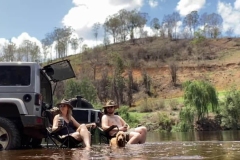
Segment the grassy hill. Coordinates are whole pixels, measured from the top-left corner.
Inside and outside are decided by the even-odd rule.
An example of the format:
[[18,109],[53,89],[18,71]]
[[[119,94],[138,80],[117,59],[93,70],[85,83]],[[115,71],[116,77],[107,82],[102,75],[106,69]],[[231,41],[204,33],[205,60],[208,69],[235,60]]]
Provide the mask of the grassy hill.
[[[218,91],[225,91],[235,84],[238,89],[240,81],[239,79],[240,75],[239,69],[240,65],[240,39],[237,38],[207,39],[199,44],[193,44],[191,40],[178,40],[172,41],[168,39],[152,38],[148,38],[144,39],[139,39],[134,42],[136,43],[129,42],[114,44],[107,47],[101,46],[85,51],[81,54],[74,55],[69,57],[78,78],[85,76],[91,77],[93,79],[100,79],[104,69],[108,69],[110,75],[114,66],[111,64],[110,59],[112,53],[116,53],[120,55],[124,61],[126,67],[125,69],[131,68],[133,73],[133,79],[139,86],[140,90],[134,94],[134,101],[136,102],[145,97],[141,84],[142,84],[142,72],[146,73],[151,79],[151,90],[156,95],[155,97],[164,99],[180,97],[183,95],[181,88],[182,83],[188,80],[200,79],[208,81],[215,86]],[[173,85],[169,65],[173,63],[177,65],[177,85]],[[123,75],[127,77],[127,72]]]

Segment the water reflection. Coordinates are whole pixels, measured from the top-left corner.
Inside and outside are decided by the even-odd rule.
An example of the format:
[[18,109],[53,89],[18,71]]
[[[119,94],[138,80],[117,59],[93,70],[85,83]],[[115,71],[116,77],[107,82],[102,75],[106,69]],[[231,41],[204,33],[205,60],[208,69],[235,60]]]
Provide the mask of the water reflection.
[[9,160],[13,159],[26,160],[32,160],[36,159],[47,160],[73,160],[88,159],[111,160],[115,159],[120,160],[165,159],[217,159],[222,160],[238,159],[240,156],[240,142],[237,141],[240,137],[239,131],[229,131],[225,132],[201,132],[179,133],[158,133],[156,132],[148,134],[147,141],[144,145],[128,145],[124,148],[111,148],[107,145],[94,144],[90,150],[79,149],[45,149],[47,148],[39,149],[24,150],[8,151],[0,151],[0,160]]

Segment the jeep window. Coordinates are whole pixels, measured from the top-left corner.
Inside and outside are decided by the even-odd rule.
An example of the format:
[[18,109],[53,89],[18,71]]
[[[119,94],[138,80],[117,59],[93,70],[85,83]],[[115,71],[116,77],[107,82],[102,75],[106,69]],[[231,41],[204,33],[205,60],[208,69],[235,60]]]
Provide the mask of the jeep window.
[[0,66],[0,86],[26,86],[30,85],[30,79],[31,71],[30,66]]

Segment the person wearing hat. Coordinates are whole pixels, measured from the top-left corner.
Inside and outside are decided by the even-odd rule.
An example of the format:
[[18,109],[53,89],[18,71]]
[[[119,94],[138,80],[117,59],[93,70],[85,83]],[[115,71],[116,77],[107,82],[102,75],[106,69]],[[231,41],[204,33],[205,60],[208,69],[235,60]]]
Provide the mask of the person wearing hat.
[[[90,133],[87,128],[88,127],[92,126],[94,127],[96,126],[95,123],[87,124],[88,125],[83,124],[79,124],[74,118],[72,115],[72,111],[73,107],[70,103],[69,100],[63,99],[60,104],[59,102],[57,105],[58,109],[59,107],[60,113],[55,116],[53,120],[53,125],[52,129],[53,131],[64,125],[65,127],[59,131],[59,135],[64,136],[68,135],[68,134],[72,136],[77,140],[79,141],[83,141],[86,147],[86,148],[90,148],[91,141],[91,137]],[[64,118],[63,125],[60,119],[61,118]],[[78,129],[75,129],[76,128]]]
[[146,140],[147,130],[145,126],[142,126],[135,128],[128,129],[130,128],[127,124],[119,115],[115,115],[114,113],[116,108],[118,108],[118,106],[113,100],[109,100],[103,108],[104,108],[104,114],[102,118],[102,122],[101,124],[104,131],[113,125],[117,125],[119,129],[115,128],[108,133],[112,136],[113,136],[119,131],[121,131],[128,132],[129,136],[129,140],[127,144],[140,144],[145,143]]

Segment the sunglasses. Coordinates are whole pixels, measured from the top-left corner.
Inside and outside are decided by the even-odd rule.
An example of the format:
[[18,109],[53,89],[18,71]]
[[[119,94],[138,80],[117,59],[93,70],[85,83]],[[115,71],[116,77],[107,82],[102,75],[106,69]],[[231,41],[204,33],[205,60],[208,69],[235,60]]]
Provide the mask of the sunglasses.
[[106,107],[106,109],[110,109],[111,107],[111,109],[115,107],[116,106],[108,106],[110,107]]

